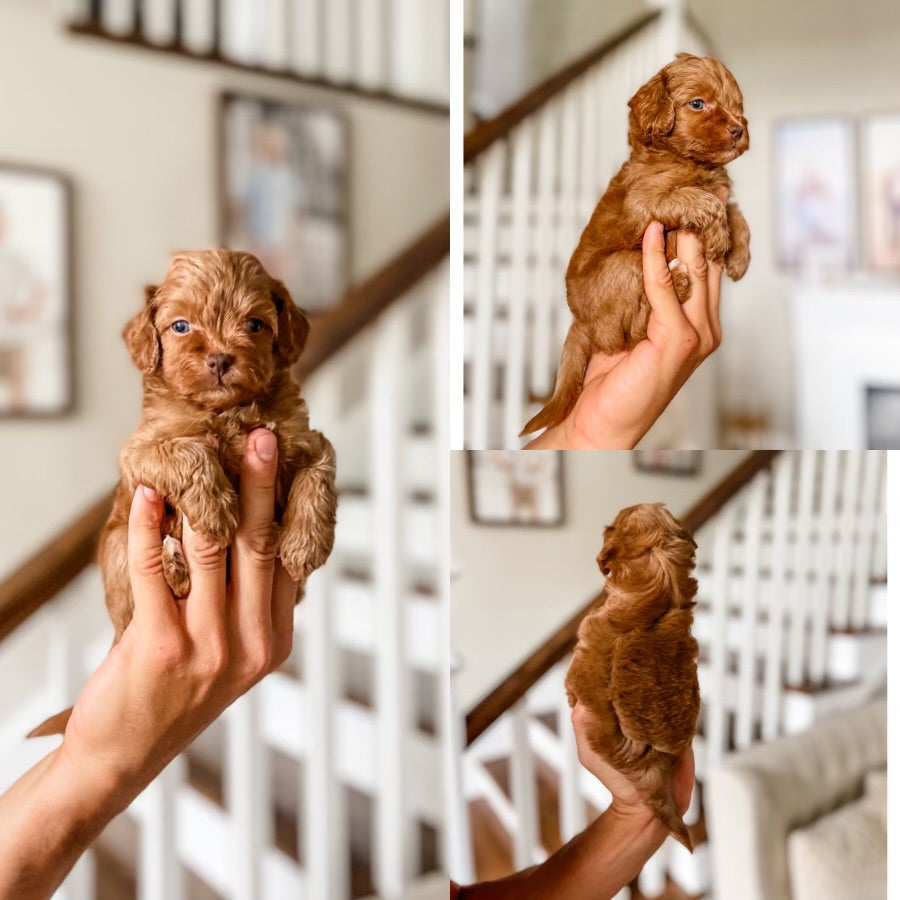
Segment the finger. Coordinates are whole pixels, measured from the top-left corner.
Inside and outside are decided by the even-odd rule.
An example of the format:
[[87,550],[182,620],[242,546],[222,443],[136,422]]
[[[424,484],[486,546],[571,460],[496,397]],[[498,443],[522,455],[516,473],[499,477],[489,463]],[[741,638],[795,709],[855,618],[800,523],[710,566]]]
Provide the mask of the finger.
[[164,507],[163,502],[154,489],[144,486],[138,486],[133,497],[128,524],[127,556],[129,576],[134,600],[134,618],[143,621],[152,626],[164,627],[177,619],[172,595],[163,573],[163,554],[161,529]]
[[682,321],[681,306],[678,299],[665,255],[664,229],[661,223],[651,222],[645,231],[642,244],[643,260],[643,276],[645,292],[653,312],[664,326],[677,327]]
[[212,539],[193,530],[186,516],[182,518],[182,543],[191,583],[190,593],[187,599],[185,614],[188,632],[208,643],[214,636],[224,634],[224,616],[226,592],[226,558],[227,550]]
[[299,588],[297,584],[293,582],[281,563],[277,561],[275,565],[274,580],[272,595],[272,605],[273,663],[279,665],[287,659],[290,654],[293,642],[294,626],[294,614]]
[[713,336],[713,350],[721,344],[722,332],[720,316],[720,301],[723,266],[721,262],[709,262],[708,286],[709,300],[708,299],[710,324]]
[[713,335],[710,320],[708,281],[709,265],[699,238],[691,232],[679,231],[676,237],[676,250],[678,257],[687,267],[691,285],[691,294],[682,306],[685,315],[699,337],[699,355],[704,358],[712,349]]

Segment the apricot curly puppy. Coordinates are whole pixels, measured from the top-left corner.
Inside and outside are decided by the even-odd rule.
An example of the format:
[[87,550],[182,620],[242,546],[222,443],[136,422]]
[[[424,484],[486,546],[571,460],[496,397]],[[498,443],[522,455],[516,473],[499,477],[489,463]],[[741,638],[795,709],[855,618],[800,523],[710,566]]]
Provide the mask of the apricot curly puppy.
[[[181,547],[182,515],[193,529],[224,547],[232,542],[238,522],[237,487],[249,432],[264,425],[279,438],[275,520],[281,525],[273,545],[290,577],[302,586],[309,574],[325,562],[333,548],[336,511],[335,458],[332,446],[320,432],[310,430],[307,408],[289,368],[300,358],[310,328],[282,283],[270,277],[253,254],[224,250],[177,253],[161,286],[147,288],[144,308],[126,325],[123,336],[133,360],[143,374],[143,407],[140,425],[120,454],[120,475],[111,513],[101,535],[99,555],[108,607],[117,643],[132,617],[133,599],[127,568],[127,524],[132,497],[138,484],[152,486],[165,500],[163,563],[166,578],[175,597],[187,596],[191,584]],[[44,722],[30,736],[65,732],[69,709]]]
[[692,843],[672,793],[672,773],[680,757],[691,745],[701,708],[697,672],[698,645],[690,633],[697,584],[691,573],[694,566],[696,545],[688,533],[662,504],[643,504],[623,509],[604,533],[604,545],[597,559],[607,582],[597,604],[580,623],[574,656],[565,681],[570,706],[580,703],[588,712],[590,721],[587,735],[591,748],[632,782],[650,808],[684,846],[692,850]]
[[[650,308],[643,286],[641,240],[650,221],[660,221],[667,230],[667,258],[675,259],[675,229],[685,229],[698,234],[709,260],[724,261],[725,271],[735,282],[744,276],[750,262],[749,228],[736,203],[724,203],[715,195],[730,190],[730,180],[723,166],[749,149],[749,136],[741,92],[731,72],[717,59],[680,53],[630,99],[629,136],[631,156],[612,180],[596,208],[569,263],[566,278],[568,304],[574,318],[563,347],[554,394],[542,410],[523,427],[522,436],[558,424],[568,416],[582,390],[585,370],[592,355],[630,350],[646,337]],[[676,291],[682,303],[691,294],[685,265],[672,271]]]

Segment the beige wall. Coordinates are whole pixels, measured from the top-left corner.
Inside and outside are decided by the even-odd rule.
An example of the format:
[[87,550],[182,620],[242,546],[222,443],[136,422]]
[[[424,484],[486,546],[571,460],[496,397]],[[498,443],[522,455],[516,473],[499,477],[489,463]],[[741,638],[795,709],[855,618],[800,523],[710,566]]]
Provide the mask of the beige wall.
[[603,582],[595,562],[602,540],[602,530],[622,507],[641,502],[665,502],[676,516],[683,513],[746,455],[741,451],[705,451],[699,476],[690,478],[643,474],[636,470],[629,451],[568,452],[564,460],[566,520],[562,528],[489,527],[472,524],[468,508],[465,453],[453,452],[451,466],[451,529],[453,565],[458,574],[452,589],[452,649],[461,663],[457,684],[457,700],[463,710],[470,708],[599,590]]
[[140,399],[138,372],[131,366],[119,335],[123,324],[142,301],[142,286],[164,273],[171,250],[217,243],[215,175],[217,94],[224,88],[343,107],[351,118],[352,166],[351,236],[356,278],[370,272],[401,248],[448,206],[448,124],[438,117],[201,64],[67,36],[53,11],[61,5],[45,0],[15,2],[0,2],[0,81],[3,99],[0,120],[0,160],[60,169],[74,186],[75,308],[78,409],[69,417],[41,422],[0,421],[0,505],[0,577],[114,483],[116,450],[138,421]]

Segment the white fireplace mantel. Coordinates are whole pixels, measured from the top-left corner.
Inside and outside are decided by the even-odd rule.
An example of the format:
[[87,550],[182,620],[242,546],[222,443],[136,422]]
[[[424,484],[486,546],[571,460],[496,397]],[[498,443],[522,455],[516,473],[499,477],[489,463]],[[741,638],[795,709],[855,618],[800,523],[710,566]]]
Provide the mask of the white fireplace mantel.
[[796,286],[789,300],[794,358],[795,388],[795,413],[798,446],[805,448],[865,448],[867,444],[866,390],[868,386],[900,389],[900,285],[829,284]]

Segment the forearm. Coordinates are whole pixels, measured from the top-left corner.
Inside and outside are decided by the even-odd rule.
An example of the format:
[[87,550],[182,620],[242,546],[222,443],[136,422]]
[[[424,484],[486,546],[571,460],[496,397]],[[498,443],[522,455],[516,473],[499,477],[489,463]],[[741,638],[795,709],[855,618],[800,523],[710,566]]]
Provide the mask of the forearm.
[[505,880],[463,889],[461,900],[578,900],[608,900],[637,876],[643,866],[662,844],[666,836],[664,825],[643,810],[622,810],[614,805],[583,831],[540,866],[515,875]]
[[126,806],[131,798],[113,785],[89,784],[71,766],[58,747],[21,777],[0,799],[0,897],[33,900],[50,897],[82,854],[98,836],[108,822]]

